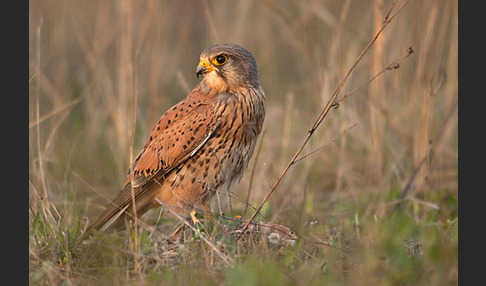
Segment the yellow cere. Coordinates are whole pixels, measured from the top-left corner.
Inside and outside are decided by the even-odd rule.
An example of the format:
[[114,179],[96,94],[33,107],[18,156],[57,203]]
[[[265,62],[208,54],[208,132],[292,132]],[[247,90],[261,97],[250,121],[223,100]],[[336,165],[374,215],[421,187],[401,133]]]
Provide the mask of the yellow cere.
[[201,59],[199,63],[199,65],[202,69],[203,68],[207,69],[207,72],[209,72],[213,70],[214,69],[212,65],[211,65],[207,59]]

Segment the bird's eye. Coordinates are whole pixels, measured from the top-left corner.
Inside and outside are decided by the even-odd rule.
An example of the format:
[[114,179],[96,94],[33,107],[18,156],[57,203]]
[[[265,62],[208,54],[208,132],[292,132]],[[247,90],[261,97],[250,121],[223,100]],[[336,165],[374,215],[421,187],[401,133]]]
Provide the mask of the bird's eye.
[[213,64],[218,65],[222,65],[226,63],[228,58],[227,57],[226,55],[220,55],[216,56],[213,60]]

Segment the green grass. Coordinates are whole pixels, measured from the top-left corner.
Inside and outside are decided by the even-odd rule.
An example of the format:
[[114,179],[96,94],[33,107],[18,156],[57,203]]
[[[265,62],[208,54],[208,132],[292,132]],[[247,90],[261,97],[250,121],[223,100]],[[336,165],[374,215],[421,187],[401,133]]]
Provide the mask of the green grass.
[[[297,234],[298,240],[287,244],[268,233],[253,233],[236,240],[229,232],[238,226],[226,218],[243,214],[253,172],[247,219],[252,215],[301,144],[312,124],[340,81],[383,20],[383,15],[391,6],[391,1],[308,1],[222,1],[136,1],[121,5],[124,1],[29,1],[29,209],[29,284],[38,285],[458,285],[458,203],[457,46],[458,12],[457,1],[410,1],[363,58],[343,88],[342,95],[363,86],[332,110],[314,134],[302,154],[314,153],[292,166],[270,199],[264,205],[256,221],[286,226]],[[133,150],[135,155],[145,142],[153,125],[166,110],[183,98],[197,83],[194,71],[200,51],[215,42],[236,42],[248,48],[256,58],[266,98],[264,134],[258,141],[259,156],[254,155],[242,180],[230,188],[232,210],[223,189],[220,204],[225,216],[220,216],[218,198],[212,198],[213,221],[196,226],[220,253],[190,230],[186,230],[184,244],[170,245],[164,240],[179,222],[155,209],[142,218],[144,224],[135,232],[97,233],[85,244],[74,248],[74,241],[119,191],[128,169],[132,127],[136,125]],[[410,45],[415,52],[399,64],[400,68],[388,71],[372,82],[367,81],[380,70],[405,55]],[[394,209],[411,177],[414,184],[400,208]],[[134,93],[138,94],[137,121],[133,122]],[[417,174],[417,167],[424,157],[425,162]],[[62,108],[78,99],[78,103],[68,108]]]
[[[224,235],[223,226],[232,227],[231,222],[222,218],[215,218],[211,225],[206,225],[203,233],[224,250],[224,254],[235,259],[235,264],[227,265],[196,235],[186,229],[186,243],[171,247],[167,246],[160,231],[144,231],[139,232],[138,259],[139,266],[135,269],[135,259],[132,236],[125,232],[112,234],[97,233],[88,244],[73,249],[73,243],[80,230],[80,217],[73,217],[70,224],[62,220],[56,228],[48,223],[41,213],[30,213],[30,284],[35,285],[46,283],[60,285],[64,283],[99,285],[130,285],[144,282],[168,285],[190,285],[194,284],[209,285],[221,284],[228,285],[324,285],[357,285],[365,279],[367,285],[453,285],[457,283],[458,244],[457,225],[457,204],[446,205],[439,211],[412,203],[378,218],[361,214],[360,209],[366,209],[369,201],[359,202],[339,202],[329,212],[346,214],[320,218],[318,223],[302,226],[293,246],[273,245],[265,235],[254,234],[252,238],[236,241],[233,236]],[[391,189],[386,194],[393,199],[395,190]],[[358,208],[351,208],[347,205],[354,205]]]

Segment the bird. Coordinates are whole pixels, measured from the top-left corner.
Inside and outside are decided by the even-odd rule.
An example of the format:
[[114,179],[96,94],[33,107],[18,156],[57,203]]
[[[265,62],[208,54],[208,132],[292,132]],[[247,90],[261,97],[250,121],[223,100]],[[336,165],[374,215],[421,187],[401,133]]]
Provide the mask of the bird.
[[210,218],[210,200],[221,187],[227,190],[236,182],[240,180],[254,151],[257,139],[262,130],[265,116],[265,94],[260,83],[259,74],[255,58],[246,48],[234,43],[217,43],[202,50],[196,70],[197,79],[201,79],[192,91],[182,100],[170,108],[162,115],[153,128],[145,144],[130,166],[127,177],[119,193],[98,217],[76,241],[81,242],[94,230],[103,231],[124,228],[124,218],[133,219],[132,190],[134,195],[136,215],[140,217],[150,209],[162,207],[169,208],[180,214],[190,214],[195,222],[195,208],[201,206]]

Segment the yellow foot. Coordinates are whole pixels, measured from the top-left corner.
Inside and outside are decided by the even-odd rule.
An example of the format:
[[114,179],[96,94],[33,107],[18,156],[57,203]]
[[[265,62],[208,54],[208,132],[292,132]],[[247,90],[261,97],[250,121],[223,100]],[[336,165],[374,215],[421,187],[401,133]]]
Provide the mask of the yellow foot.
[[190,213],[191,218],[194,224],[195,225],[199,223],[200,223],[199,219],[197,219],[196,215],[196,211],[194,210],[193,209]]

